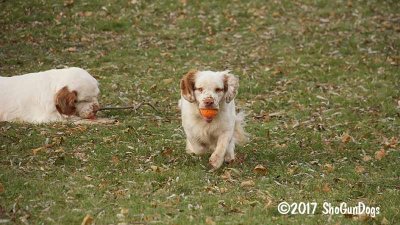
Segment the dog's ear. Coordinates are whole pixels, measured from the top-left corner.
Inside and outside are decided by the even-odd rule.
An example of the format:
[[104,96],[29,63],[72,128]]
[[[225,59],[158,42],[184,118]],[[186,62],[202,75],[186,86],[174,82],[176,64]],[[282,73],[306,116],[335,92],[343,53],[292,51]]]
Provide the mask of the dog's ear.
[[79,94],[75,91],[69,91],[68,87],[66,86],[65,86],[57,92],[55,98],[55,104],[57,111],[61,114],[70,115],[68,116],[75,114],[76,110],[75,104],[77,100],[77,94]]
[[195,101],[194,91],[195,85],[195,77],[197,72],[196,70],[192,70],[182,77],[180,84],[181,94],[187,101],[191,102],[191,103]]
[[224,85],[225,97],[226,103],[230,103],[235,97],[237,94],[239,86],[239,79],[228,71],[223,71],[224,77]]

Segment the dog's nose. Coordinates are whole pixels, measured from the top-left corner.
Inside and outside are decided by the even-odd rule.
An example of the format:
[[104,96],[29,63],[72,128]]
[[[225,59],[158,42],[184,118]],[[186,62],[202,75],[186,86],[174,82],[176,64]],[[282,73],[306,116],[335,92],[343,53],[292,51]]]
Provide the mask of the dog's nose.
[[213,105],[214,103],[214,102],[213,98],[207,98],[203,101],[206,107],[207,106],[208,107]]

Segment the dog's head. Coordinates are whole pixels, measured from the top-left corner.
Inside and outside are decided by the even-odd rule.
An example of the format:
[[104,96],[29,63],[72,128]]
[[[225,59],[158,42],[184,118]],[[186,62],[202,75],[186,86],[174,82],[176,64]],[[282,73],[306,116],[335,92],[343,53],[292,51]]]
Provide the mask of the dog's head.
[[230,103],[235,97],[239,86],[239,82],[237,77],[232,74],[228,71],[217,72],[207,71],[198,71],[192,70],[185,75],[182,79],[180,85],[181,90],[181,94],[183,98],[192,103],[197,103],[199,109],[219,109],[222,105],[226,103]]
[[91,119],[95,118],[96,114],[100,107],[99,108],[98,96],[99,94],[98,81],[85,71],[83,72],[81,71],[78,75],[69,77],[67,84],[58,90],[55,96],[55,106],[58,112],[61,114],[69,116],[75,115],[84,118]]

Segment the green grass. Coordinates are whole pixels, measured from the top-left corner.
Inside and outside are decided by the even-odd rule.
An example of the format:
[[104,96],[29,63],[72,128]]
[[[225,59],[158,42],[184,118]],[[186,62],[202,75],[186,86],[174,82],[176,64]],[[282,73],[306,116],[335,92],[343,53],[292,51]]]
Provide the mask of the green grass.
[[[0,1],[0,76],[8,76],[66,66],[78,66],[86,69],[99,80],[101,87],[101,104],[106,105],[130,105],[144,101],[151,102],[160,112],[144,106],[137,111],[105,111],[100,116],[119,119],[118,125],[74,125],[58,124],[36,125],[0,122],[0,183],[4,189],[0,194],[0,219],[12,223],[51,224],[80,224],[87,213],[93,217],[96,224],[139,223],[148,224],[340,224],[396,224],[400,219],[400,197],[399,142],[389,146],[384,142],[400,138],[400,109],[399,31],[400,5],[397,1],[220,1],[159,1],[77,0],[71,5],[64,5],[64,1]],[[236,100],[239,107],[247,112],[247,130],[252,136],[252,142],[237,148],[237,161],[214,172],[208,172],[208,156],[196,157],[185,154],[184,147],[185,142],[177,107],[179,96],[179,78],[191,68],[218,70],[229,69],[240,78],[240,93]],[[360,201],[370,206],[379,206],[381,213],[374,218],[322,214],[322,202],[356,204]],[[314,215],[280,215],[276,206],[281,202],[316,202],[320,205]],[[256,174],[252,171],[259,163],[268,169],[267,175]],[[385,148],[386,154],[381,160],[375,159],[375,152]],[[254,186],[242,187],[242,181],[254,180]],[[347,144],[341,140],[344,134],[352,136]],[[33,155],[33,150],[46,145],[52,144]]]

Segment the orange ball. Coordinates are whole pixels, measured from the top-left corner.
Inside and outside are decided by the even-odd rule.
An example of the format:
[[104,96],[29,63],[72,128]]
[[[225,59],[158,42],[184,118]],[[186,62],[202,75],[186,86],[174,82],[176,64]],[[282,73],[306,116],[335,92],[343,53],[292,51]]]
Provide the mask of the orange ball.
[[218,109],[200,109],[200,112],[203,117],[208,118],[213,118],[217,115],[218,111]]

